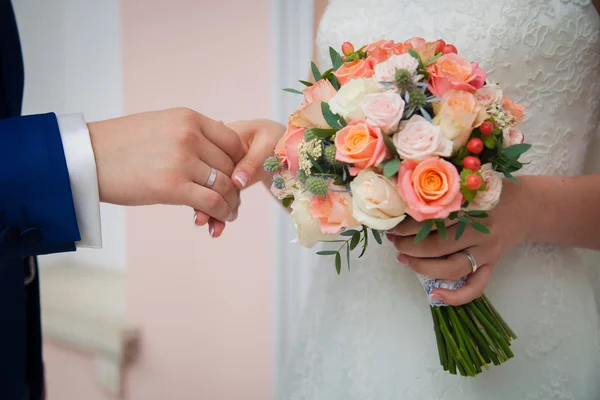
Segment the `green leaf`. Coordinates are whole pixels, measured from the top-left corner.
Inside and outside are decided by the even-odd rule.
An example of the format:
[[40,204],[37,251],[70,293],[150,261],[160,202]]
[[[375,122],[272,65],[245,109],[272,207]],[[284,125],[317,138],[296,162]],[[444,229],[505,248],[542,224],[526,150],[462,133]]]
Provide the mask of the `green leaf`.
[[360,242],[361,237],[360,232],[357,231],[352,237],[349,248],[351,249],[349,250],[354,250]]
[[367,232],[366,227],[363,226],[363,230],[362,232],[364,235],[363,248],[361,253],[359,256],[360,259],[365,253],[368,245],[368,236]]
[[329,76],[328,79],[336,91],[340,89],[341,88],[341,84],[335,75],[333,75],[333,74]]
[[526,152],[532,147],[531,144],[523,143],[519,144],[516,144],[503,149],[502,153],[504,156],[517,158],[521,155]]
[[313,83],[308,81],[300,80],[298,81],[303,84],[308,87],[314,86],[313,85]]
[[338,186],[342,186],[346,184],[344,177],[340,175],[337,175],[333,181],[333,184]]
[[339,118],[339,116],[338,116],[331,111],[330,108],[329,104],[325,102],[321,102],[321,107],[323,116],[325,119],[328,125],[336,129],[340,129],[341,127],[338,122]]
[[282,200],[282,205],[286,208],[288,208],[292,203],[294,199],[294,197],[295,196],[291,195],[289,196],[288,196],[283,199]]
[[339,252],[336,252],[335,258],[335,262],[336,270],[338,274],[339,276],[341,272],[341,256]]
[[477,194],[477,191],[472,190],[468,188],[465,186],[461,185],[461,191],[466,201],[471,202],[474,200]]
[[291,88],[286,88],[284,89],[283,90],[283,91],[291,93],[300,94],[302,94],[302,92],[298,90]]
[[488,234],[490,233],[490,230],[483,224],[479,222],[475,221],[471,221],[470,223],[473,228],[480,232]]
[[418,53],[413,49],[408,49],[408,53],[419,62],[419,65],[423,66],[423,63]]
[[436,219],[435,222],[435,224],[437,228],[438,233],[443,240],[447,239],[447,235],[445,223],[443,219]]
[[381,236],[379,231],[375,230],[371,230],[374,237],[378,244],[382,245],[382,241]]
[[396,148],[391,138],[388,136],[384,134],[382,137],[385,144],[388,149],[394,156],[398,156],[398,153]]
[[436,54],[434,57],[427,61],[425,65],[424,66],[426,67],[436,62],[443,54],[443,53],[439,52],[441,53]]
[[431,231],[433,226],[433,221],[431,220],[425,220],[422,225],[415,238],[415,243],[418,243],[427,237]]
[[328,79],[329,77],[329,76],[333,75],[334,70],[332,69],[334,68],[331,68],[327,70],[323,72],[322,71],[321,78],[324,79]]
[[454,220],[458,218],[459,214],[459,212],[457,211],[450,213],[449,217],[447,217],[451,220]]
[[321,255],[325,256],[337,254],[338,252],[339,251],[330,250],[326,250],[324,251],[320,251],[315,254],[320,255]]
[[477,218],[487,218],[488,216],[487,212],[479,210],[472,210],[467,212],[470,217]]
[[318,138],[325,139],[329,138],[334,135],[337,131],[336,129],[314,128],[310,128],[305,131],[305,138],[307,134],[310,131],[309,135],[313,135]]
[[347,262],[348,271],[350,271],[350,247],[348,246],[346,246],[346,250]]
[[355,61],[360,59],[360,54],[359,56],[358,52],[354,52],[354,53],[347,57],[344,61],[346,63]]
[[316,83],[317,82],[320,80],[321,80],[322,76],[317,66],[314,62],[311,62],[311,70]]
[[519,182],[510,172],[506,171],[504,171],[504,176],[508,179],[514,182],[515,183],[519,184]]
[[334,72],[335,71],[343,64],[343,61],[340,54],[333,48],[329,46],[329,51],[331,60],[332,62]]
[[384,175],[387,179],[397,174],[399,170],[400,166],[400,160],[396,158],[391,160],[386,161],[381,164],[383,167],[384,171]]
[[319,165],[312,155],[311,155],[307,153],[308,154],[306,154],[309,159],[314,167],[321,173],[325,173],[324,172],[323,168]]
[[357,233],[359,233],[359,231],[352,229],[348,230],[347,230],[341,233],[341,236],[349,237],[353,236]]
[[457,226],[457,228],[455,236],[455,240],[458,241],[463,234],[465,230],[467,222],[467,220],[465,219],[461,219],[463,220],[460,220]]

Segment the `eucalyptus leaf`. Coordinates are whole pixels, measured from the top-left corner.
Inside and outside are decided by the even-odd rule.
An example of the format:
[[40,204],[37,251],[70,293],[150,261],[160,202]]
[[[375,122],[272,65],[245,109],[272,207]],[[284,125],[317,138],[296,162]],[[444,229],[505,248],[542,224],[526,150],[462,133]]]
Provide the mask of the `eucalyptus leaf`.
[[526,152],[531,148],[531,144],[523,143],[519,144],[516,144],[503,149],[502,153],[504,156],[517,158],[521,155]]
[[328,79],[336,91],[340,89],[341,88],[341,84],[335,75],[333,75],[333,74],[329,76]]
[[431,231],[433,226],[433,221],[431,220],[425,220],[422,224],[415,238],[415,243],[418,243],[427,237]]
[[348,246],[346,246],[346,251],[347,263],[348,271],[350,271],[350,247]]
[[382,239],[379,231],[375,230],[372,230],[372,233],[374,237],[378,244],[382,245]]
[[355,234],[359,233],[359,231],[352,229],[348,230],[347,230],[341,233],[341,236],[348,237],[354,236]]
[[334,72],[335,71],[343,64],[343,61],[340,54],[332,47],[329,47],[329,51],[331,60],[332,62]]
[[363,227],[363,232],[362,230],[363,236],[363,248],[361,253],[359,256],[360,259],[365,253],[368,246],[368,236],[367,231],[365,227]]
[[457,226],[457,228],[455,236],[455,240],[458,241],[463,234],[465,230],[467,223],[466,219],[464,220],[460,220]]
[[400,166],[400,160],[396,158],[395,158],[384,163],[384,175],[387,179],[397,174],[399,170]]
[[335,262],[336,270],[338,274],[339,276],[341,272],[341,256],[339,252],[336,252],[335,258]]
[[302,92],[298,90],[291,88],[287,88],[283,89],[283,91],[296,94],[302,94]]
[[508,179],[518,184],[519,182],[510,172],[506,171],[504,171],[504,176]]
[[315,254],[325,256],[334,255],[338,253],[339,252],[332,250],[326,250],[324,251],[320,251]]
[[438,219],[434,221],[436,222],[435,223],[438,233],[443,240],[447,239],[447,235],[446,228],[444,221],[445,220]]
[[314,167],[321,173],[324,173],[324,171],[323,169],[314,158],[312,155],[308,154],[308,153],[306,154],[309,159]]
[[308,81],[303,80],[299,80],[299,82],[308,87],[314,86],[313,85],[313,83]]
[[384,134],[382,137],[385,144],[388,149],[394,156],[398,156],[398,152],[391,138],[388,136]]
[[316,83],[317,82],[320,80],[321,80],[322,76],[317,66],[314,62],[311,62],[311,70]]
[[321,102],[321,107],[323,116],[329,126],[335,129],[340,129],[341,127],[338,122],[339,118],[339,116],[338,116],[331,111],[330,108],[329,104],[325,102]]
[[471,221],[470,223],[473,228],[480,232],[488,234],[490,233],[490,230],[483,224],[479,222],[475,221]]
[[419,55],[414,49],[408,49],[408,53],[419,62],[419,65],[422,66],[423,64],[423,63],[420,56]]
[[470,217],[477,218],[487,218],[488,216],[487,212],[479,210],[472,210],[467,212]]
[[350,247],[349,245],[350,250],[354,250],[360,242],[361,237],[360,232],[357,231],[352,237],[351,241],[350,242]]
[[310,132],[309,135],[313,135],[318,138],[325,139],[329,138],[334,135],[337,131],[336,129],[316,128],[308,128],[305,133],[305,138],[306,136],[306,132]]

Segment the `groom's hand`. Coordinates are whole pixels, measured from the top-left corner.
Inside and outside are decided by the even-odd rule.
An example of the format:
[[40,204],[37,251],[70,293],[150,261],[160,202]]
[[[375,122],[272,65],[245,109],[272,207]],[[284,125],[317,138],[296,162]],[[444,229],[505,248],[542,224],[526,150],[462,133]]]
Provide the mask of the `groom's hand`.
[[[157,204],[186,205],[222,221],[234,220],[240,203],[239,191],[230,179],[236,165],[246,153],[237,134],[221,123],[188,109],[182,108],[144,113],[88,124],[96,161],[101,201],[121,205],[146,205]],[[217,170],[217,179],[210,189],[206,185],[212,167]]]

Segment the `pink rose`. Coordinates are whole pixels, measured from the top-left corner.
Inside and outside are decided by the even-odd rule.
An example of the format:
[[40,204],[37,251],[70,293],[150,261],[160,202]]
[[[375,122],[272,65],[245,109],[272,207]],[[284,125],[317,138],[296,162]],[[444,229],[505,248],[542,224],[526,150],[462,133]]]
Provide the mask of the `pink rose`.
[[363,120],[354,120],[336,134],[335,140],[336,152],[336,159],[342,162],[354,165],[350,169],[350,174],[354,176],[358,174],[361,170],[376,166],[391,156],[391,155],[384,142],[382,133],[380,128],[368,124]]
[[304,96],[307,103],[318,102],[327,102],[337,94],[335,89],[328,80],[321,80],[309,87],[306,87],[303,91]]
[[474,200],[470,202],[467,208],[469,210],[487,211],[492,209],[499,203],[502,190],[502,179],[501,174],[495,171],[494,170],[491,163],[481,165],[480,172],[486,187],[486,191],[478,191]]
[[336,234],[340,232],[345,228],[354,227],[361,225],[353,218],[352,203],[352,196],[347,192],[330,192],[325,197],[313,196],[310,205],[310,214],[312,218],[320,220],[320,228],[322,233],[331,234]]
[[384,133],[388,134],[397,130],[400,121],[404,112],[405,102],[399,94],[392,92],[383,92],[385,93],[373,94],[366,96],[366,100],[362,105],[362,109],[366,117],[367,122],[371,125],[380,127]]
[[454,53],[449,53],[441,57],[427,69],[430,74],[429,83],[429,90],[437,96],[441,97],[450,90],[460,90],[473,93],[484,85],[486,76],[485,71],[479,67],[477,63],[471,63],[464,58]]
[[393,136],[393,142],[401,159],[422,160],[435,156],[450,157],[453,150],[453,142],[443,136],[440,127],[431,123],[421,116],[417,115],[413,115],[409,120],[402,121],[400,125],[400,131]]
[[388,59],[392,54],[394,43],[394,41],[390,40],[380,40],[370,44],[366,47],[365,51],[367,52],[367,55],[370,59],[371,57],[378,63],[382,62]]
[[400,69],[407,70],[414,75],[419,65],[417,60],[408,53],[400,55],[394,55],[386,61],[375,66],[374,69],[375,80],[379,82],[395,82],[396,71]]
[[371,58],[344,63],[334,74],[339,81],[341,85],[345,84],[349,81],[356,78],[369,78],[373,76],[374,72],[373,68],[376,63],[376,59]]
[[474,94],[479,103],[484,106],[489,106],[493,104],[501,104],[503,101],[503,95],[502,91],[498,86],[494,85],[487,85],[477,90]]
[[523,143],[524,139],[524,135],[518,128],[514,127],[505,127],[503,130],[503,142],[502,144],[504,148],[517,144]]
[[412,160],[402,161],[398,177],[398,189],[401,196],[408,206],[405,212],[419,222],[430,219],[443,219],[448,217],[450,213],[460,210],[463,201],[463,197],[460,191],[460,178],[456,167],[448,161],[436,157],[419,162]]
[[295,175],[299,169],[298,146],[304,135],[305,129],[288,124],[288,128],[277,144],[275,150],[275,154],[278,155],[282,163],[287,165],[290,171]]

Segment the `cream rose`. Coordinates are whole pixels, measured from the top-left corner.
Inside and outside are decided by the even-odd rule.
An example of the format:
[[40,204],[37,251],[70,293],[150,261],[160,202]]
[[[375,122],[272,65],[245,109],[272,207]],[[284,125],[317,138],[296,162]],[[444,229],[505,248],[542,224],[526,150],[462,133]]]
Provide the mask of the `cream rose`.
[[466,144],[474,128],[478,127],[489,117],[484,107],[479,103],[474,95],[466,91],[450,90],[443,97],[441,103],[434,106],[434,110],[436,115],[433,122],[441,127],[442,135],[453,142],[455,151]]
[[402,69],[407,70],[411,73],[414,74],[418,68],[419,64],[417,60],[406,52],[405,54],[397,55],[391,57],[386,61],[376,65],[374,68],[375,73],[374,77],[377,82],[395,82],[396,71]]
[[494,84],[490,84],[483,87],[479,89],[475,92],[475,96],[479,103],[486,107],[495,104],[502,104],[503,100],[503,93],[499,86]]
[[433,156],[449,157],[452,153],[453,146],[453,142],[443,136],[440,127],[431,123],[421,116],[417,115],[413,115],[409,120],[403,121],[400,125],[400,131],[393,136],[393,142],[401,158],[420,161]]
[[469,210],[476,210],[487,211],[493,209],[498,204],[502,190],[502,177],[498,172],[494,171],[491,163],[483,165],[480,170],[481,174],[486,186],[486,190],[478,192],[474,200],[470,202],[467,208]]
[[518,128],[514,127],[505,127],[503,130],[503,142],[502,144],[504,148],[517,144],[523,143],[524,139],[524,135]]
[[404,112],[405,102],[399,94],[394,92],[385,92],[366,96],[365,101],[362,105],[362,109],[366,117],[367,122],[371,125],[380,127],[384,133],[388,134],[397,130],[400,121]]
[[365,115],[361,107],[367,96],[371,94],[379,93],[382,91],[376,81],[371,78],[358,78],[350,81],[341,87],[335,96],[329,101],[329,105],[332,112],[340,115],[348,122],[353,120],[364,119]]
[[372,229],[381,230],[389,230],[401,222],[405,217],[405,210],[407,206],[400,196],[394,183],[383,176],[368,170],[362,170],[350,184],[353,198],[353,218]]
[[318,242],[331,239],[337,235],[324,234],[321,230],[321,224],[319,219],[312,219],[310,211],[312,198],[311,194],[305,191],[297,190],[293,190],[294,200],[291,206],[292,210],[291,215],[297,230],[297,240],[303,247],[310,248],[314,247]]

